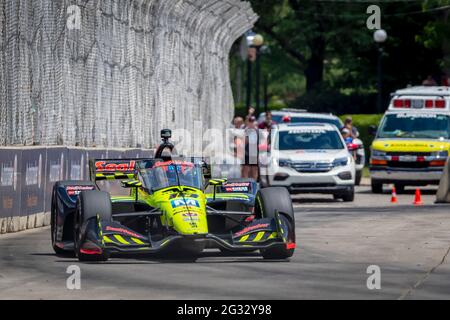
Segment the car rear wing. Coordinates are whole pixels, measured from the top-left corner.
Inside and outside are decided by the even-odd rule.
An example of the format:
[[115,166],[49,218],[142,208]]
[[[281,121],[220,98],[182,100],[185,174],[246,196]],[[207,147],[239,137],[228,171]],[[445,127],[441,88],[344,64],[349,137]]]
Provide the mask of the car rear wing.
[[138,162],[143,159],[95,159],[90,161],[89,165],[90,167],[90,177],[91,181],[110,180],[117,180],[136,179],[137,175]]
[[[137,171],[139,162],[147,160],[156,160],[154,159],[147,159],[142,158],[138,159],[94,159],[89,162],[90,172],[90,180],[94,182],[104,180],[128,180],[137,179]],[[201,162],[205,179],[211,179],[211,169],[210,167],[203,158],[190,157],[188,158],[179,158],[181,159],[196,163]]]

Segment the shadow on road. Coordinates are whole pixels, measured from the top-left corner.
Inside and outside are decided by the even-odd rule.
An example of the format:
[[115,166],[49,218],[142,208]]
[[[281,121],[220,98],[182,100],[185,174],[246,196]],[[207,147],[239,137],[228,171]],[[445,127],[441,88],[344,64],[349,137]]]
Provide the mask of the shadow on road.
[[[332,199],[326,198],[292,198],[292,202],[295,203],[335,203],[342,202],[339,200]],[[326,197],[325,195],[324,197]]]
[[[112,255],[110,260],[106,262],[80,262],[72,255],[57,255],[53,253],[31,253],[32,256],[45,256],[59,258],[54,262],[61,263],[75,263],[73,262],[89,265],[94,265],[98,264],[105,265],[134,265],[157,264],[188,264],[192,263],[201,264],[212,263],[217,264],[240,263],[271,263],[288,262],[289,260],[264,260],[258,252],[238,253],[233,253],[214,251],[207,251],[200,254],[197,258],[197,260],[190,258],[165,257],[161,254],[145,255]],[[214,258],[209,260],[204,260],[202,259]]]
[[[420,189],[422,195],[436,195],[437,189]],[[400,195],[415,195],[416,189],[407,189],[401,192],[397,190],[397,194]],[[362,191],[358,191],[357,194],[373,194],[371,190],[360,190]],[[391,195],[392,191],[393,190],[389,189],[385,188],[382,194],[383,195]]]

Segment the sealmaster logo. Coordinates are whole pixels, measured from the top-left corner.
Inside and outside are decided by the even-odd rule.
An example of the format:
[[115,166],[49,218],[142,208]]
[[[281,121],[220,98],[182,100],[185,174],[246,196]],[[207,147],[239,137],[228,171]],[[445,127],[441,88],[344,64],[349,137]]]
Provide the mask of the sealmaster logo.
[[81,191],[88,191],[96,189],[93,187],[95,186],[67,186],[66,189],[68,195],[71,196],[72,196],[80,194]]
[[240,231],[236,233],[235,234],[236,237],[240,236],[246,233],[259,229],[264,229],[269,227],[269,224],[258,224],[256,225],[247,227]]
[[130,236],[138,238],[144,238],[140,235],[123,228],[117,228],[109,226],[107,226],[106,229],[106,231],[116,232]]
[[131,161],[128,163],[108,163],[105,161],[98,161],[95,163],[96,171],[99,172],[109,172],[124,171],[122,172],[129,171],[134,171],[135,169],[135,161]]

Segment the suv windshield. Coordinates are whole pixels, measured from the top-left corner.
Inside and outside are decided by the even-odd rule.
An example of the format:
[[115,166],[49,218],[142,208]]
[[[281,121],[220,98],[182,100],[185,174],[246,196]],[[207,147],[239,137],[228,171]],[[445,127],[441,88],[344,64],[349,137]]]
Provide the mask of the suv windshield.
[[163,160],[149,160],[141,162],[140,167],[140,172],[146,187],[154,191],[173,186],[184,186],[193,187],[201,190],[203,186],[203,174],[201,165],[181,160],[161,161]]
[[306,129],[295,129],[287,131],[279,131],[277,150],[335,150],[344,149],[340,134],[336,131],[333,131],[321,129]]
[[400,113],[394,114],[386,115],[382,123],[378,134],[378,138],[409,138],[432,139],[450,139],[450,120],[449,116],[436,114],[414,113]]

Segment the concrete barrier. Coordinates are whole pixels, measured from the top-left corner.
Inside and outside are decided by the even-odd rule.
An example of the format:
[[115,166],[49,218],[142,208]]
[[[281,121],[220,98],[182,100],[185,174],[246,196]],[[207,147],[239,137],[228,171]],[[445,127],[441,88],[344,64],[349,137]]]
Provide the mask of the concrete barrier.
[[143,149],[113,149],[58,147],[30,147],[22,148],[16,147],[0,148],[0,234],[25,230],[50,225],[51,192],[55,182],[61,180],[84,180],[89,178],[89,160],[97,158],[130,158],[149,157],[153,156],[153,150]]
[[446,163],[443,174],[441,178],[438,190],[436,196],[436,203],[450,203],[450,163],[449,158]]

